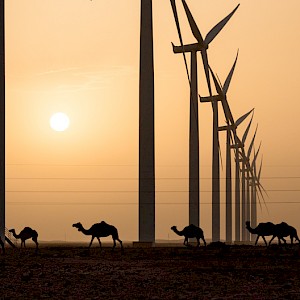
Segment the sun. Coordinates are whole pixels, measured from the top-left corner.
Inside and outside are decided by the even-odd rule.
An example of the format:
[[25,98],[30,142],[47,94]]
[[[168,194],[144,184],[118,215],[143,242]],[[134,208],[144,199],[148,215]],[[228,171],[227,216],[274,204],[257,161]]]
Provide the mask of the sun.
[[69,118],[65,113],[61,112],[57,112],[52,115],[50,119],[50,125],[53,130],[61,132],[66,130],[69,126],[70,120],[69,122]]

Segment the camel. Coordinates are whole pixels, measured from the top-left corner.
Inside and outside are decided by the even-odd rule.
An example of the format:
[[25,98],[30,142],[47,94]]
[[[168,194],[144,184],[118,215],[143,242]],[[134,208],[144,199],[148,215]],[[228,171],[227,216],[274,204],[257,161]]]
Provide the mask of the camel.
[[94,239],[95,238],[97,238],[100,246],[100,249],[102,249],[102,245],[100,239],[100,237],[106,237],[111,235],[113,240],[113,246],[112,251],[116,246],[116,240],[120,243],[121,247],[122,252],[123,251],[123,247],[122,242],[119,238],[118,234],[118,230],[114,226],[110,225],[103,221],[101,223],[97,223],[91,226],[90,229],[85,229],[80,222],[73,224],[72,226],[76,228],[81,232],[86,235],[92,235],[92,237],[88,248],[89,250],[91,246]]
[[38,243],[37,239],[38,235],[37,231],[34,230],[29,227],[25,227],[18,235],[16,234],[15,229],[10,229],[9,232],[11,232],[16,239],[21,239],[21,249],[24,244],[24,248],[26,248],[25,241],[28,239],[32,238],[33,241],[36,245],[36,252],[38,249]]
[[284,237],[290,236],[291,242],[292,245],[293,243],[294,237],[300,244],[300,242],[299,238],[297,234],[297,230],[293,227],[284,222],[275,225],[275,234],[270,241],[269,244],[270,245],[273,240],[277,235],[279,243],[280,245],[280,239],[282,239],[286,245],[286,239],[285,241]]
[[257,227],[255,228],[251,228],[250,223],[250,221],[246,221],[246,227],[248,231],[252,234],[257,234],[257,238],[255,244],[256,246],[259,238],[260,237],[262,237],[266,245],[267,246],[268,246],[265,236],[271,236],[272,234],[272,238],[276,237],[275,230],[275,224],[274,224],[271,222],[263,223],[259,223]]
[[202,239],[204,243],[205,247],[206,246],[206,242],[204,238],[203,230],[200,228],[192,224],[191,224],[187,226],[181,231],[178,231],[176,226],[172,226],[171,229],[172,230],[178,235],[180,236],[184,236],[185,237],[184,242],[183,244],[188,247],[189,246],[188,239],[191,238],[196,238],[197,240],[197,247],[201,246],[200,245],[200,239]]

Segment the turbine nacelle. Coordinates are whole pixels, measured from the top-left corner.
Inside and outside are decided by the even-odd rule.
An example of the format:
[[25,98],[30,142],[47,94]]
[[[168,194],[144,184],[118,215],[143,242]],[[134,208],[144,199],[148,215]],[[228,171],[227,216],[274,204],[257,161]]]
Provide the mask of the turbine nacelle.
[[194,52],[206,50],[208,49],[208,45],[202,44],[204,45],[202,45],[198,43],[189,44],[181,46],[175,46],[172,42],[173,52],[173,53],[178,54],[176,53],[181,53]]

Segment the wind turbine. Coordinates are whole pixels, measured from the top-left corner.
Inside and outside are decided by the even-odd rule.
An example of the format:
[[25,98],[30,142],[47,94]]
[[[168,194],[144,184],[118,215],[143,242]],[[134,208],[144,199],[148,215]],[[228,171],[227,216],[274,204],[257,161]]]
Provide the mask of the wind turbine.
[[[239,5],[226,17],[210,30],[204,40],[185,0],[182,1],[187,18],[192,32],[198,43],[183,45],[183,44],[175,0],[171,0],[171,3],[180,41],[181,45],[176,47],[172,42],[174,53],[183,53],[184,59],[188,78],[189,80],[189,74],[185,55],[186,51],[191,53],[191,75],[192,73],[190,84],[191,91],[190,118],[190,137],[195,140],[190,140],[190,187],[197,187],[197,193],[190,194],[190,210],[194,216],[196,207],[196,213],[198,217],[189,217],[192,219],[199,220],[199,198],[199,158],[194,158],[199,156],[199,145],[198,122],[198,104],[195,104],[196,100],[193,98],[198,94],[196,81],[197,79],[197,62],[196,55],[199,50],[201,52],[204,69],[210,97],[212,97],[207,50],[209,44],[223,28],[235,12],[239,6]],[[213,241],[217,241],[220,240],[220,182],[218,172],[215,171],[219,168],[218,137],[217,129],[218,131],[218,115],[217,104],[212,102],[214,118],[213,127],[213,184],[212,191],[213,213],[212,217],[213,229]],[[195,175],[197,180],[192,179]],[[197,165],[195,167],[194,161]],[[195,119],[193,123],[192,119]]]
[[141,0],[140,48],[139,98],[139,242],[155,242],[155,167],[154,144],[154,75],[153,52],[153,32],[152,9],[152,0]]
[[[250,145],[248,150],[247,155],[247,156],[243,158],[246,159],[246,219],[249,220],[250,220],[251,208],[251,195],[250,188],[251,184],[250,180],[255,176],[253,172],[253,169],[250,164],[250,158],[254,143],[257,131],[257,126],[256,129]],[[248,230],[246,233],[246,240],[249,241],[250,241],[250,233]],[[260,150],[260,145],[259,148]]]
[[[257,197],[258,199],[261,197],[265,205],[266,205],[262,191],[262,190],[267,194],[260,182],[262,167],[263,162],[263,158],[262,157],[260,165],[259,170],[257,175],[256,164],[256,158],[258,154],[258,150],[255,154],[255,158],[252,163],[252,166],[254,174],[254,181],[252,178],[252,189],[251,208],[251,223],[253,227],[257,225]],[[259,203],[261,207],[261,202],[259,199]]]
[[4,0],[0,0],[0,28],[1,26],[0,35],[0,236],[3,242],[5,241],[5,31],[4,8]]
[[[251,203],[250,201],[251,209],[251,221],[252,227],[256,227],[257,225],[257,196],[256,198],[257,190],[257,186],[260,185],[260,180],[262,165],[262,159],[260,166],[258,174],[257,173],[256,162],[260,148],[260,145],[257,151],[254,150],[254,156],[253,160],[251,164],[251,168],[253,171],[253,175],[250,182],[251,190]],[[251,240],[255,240],[253,239],[256,238],[251,236]]]
[[[248,112],[241,117],[235,122],[227,100],[227,93],[234,71],[238,56],[238,52],[237,54],[234,63],[226,79],[223,88],[219,83],[216,77],[210,67],[210,71],[218,94],[212,97],[200,97],[200,102],[221,101],[227,125],[219,127],[218,131],[222,131],[226,130],[226,194],[226,242],[232,242],[232,189],[231,166],[231,147],[232,149],[231,140],[231,132],[233,133],[234,139],[236,143],[238,143],[237,139],[236,130],[238,126],[242,123],[253,110],[253,109]],[[239,203],[239,198],[236,197],[236,203],[240,204]],[[239,191],[239,184],[237,187]],[[238,224],[240,221],[238,218]]]
[[243,146],[241,148],[239,161],[240,160],[242,164],[241,173],[242,177],[241,182],[242,180],[242,236],[242,241],[245,241],[250,238],[250,234],[249,236],[247,236],[246,229],[244,225],[246,221],[250,219],[250,208],[249,199],[250,201],[249,184],[250,170],[249,159],[254,142],[257,130],[257,127],[249,147],[246,155],[245,146],[245,142],[250,128],[252,123],[253,117],[253,115],[244,133],[242,140],[242,144]]

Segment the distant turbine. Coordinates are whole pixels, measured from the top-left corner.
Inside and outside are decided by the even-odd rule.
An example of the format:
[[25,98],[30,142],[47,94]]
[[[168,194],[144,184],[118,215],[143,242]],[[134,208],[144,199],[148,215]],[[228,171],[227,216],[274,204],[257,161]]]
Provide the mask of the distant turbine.
[[241,217],[242,223],[242,241],[246,241],[247,240],[246,235],[246,229],[244,225],[247,220],[246,218],[247,208],[247,181],[246,176],[248,159],[246,155],[245,148],[245,142],[251,126],[253,118],[253,114],[252,117],[243,135],[242,140],[242,146],[240,152],[239,150],[240,155],[239,159],[242,165],[241,172],[241,180],[242,186],[241,190],[242,194],[241,193],[242,199]]
[[[253,148],[256,135],[257,131],[257,126],[256,129],[250,145],[246,156],[247,157],[243,156],[243,157],[246,161],[245,160],[246,166],[246,208],[245,206],[246,212],[246,219],[247,221],[250,220],[251,201],[250,184],[250,179],[254,177],[253,170],[251,167],[250,163],[250,159],[251,153]],[[250,233],[247,229],[246,236],[246,241],[250,241]]]
[[154,76],[153,53],[153,35],[152,12],[152,0],[141,0],[141,16],[140,39],[140,66],[139,89],[139,242],[155,242],[155,168],[154,145]]
[[[250,111],[244,115],[235,122],[227,100],[227,93],[233,74],[236,65],[238,53],[232,67],[226,79],[223,88],[219,83],[216,77],[211,69],[210,69],[213,79],[218,95],[211,97],[200,97],[200,102],[221,101],[226,119],[227,125],[219,127],[219,131],[226,130],[227,133],[226,138],[226,242],[232,242],[232,190],[231,157],[231,147],[232,149],[231,140],[231,132],[233,133],[234,139],[237,144],[236,131],[237,127],[242,123],[253,110]],[[239,197],[238,202],[239,204]],[[239,191],[239,185],[238,188]]]
[[[260,149],[261,144],[256,152],[254,149],[254,157],[251,164],[251,168],[253,171],[253,177],[252,175],[250,183],[251,189],[251,200],[250,205],[251,203],[251,223],[253,227],[257,227],[257,196],[256,198],[257,191],[257,187],[260,183],[260,179],[262,164],[262,160],[261,162],[259,171],[258,175],[257,172],[256,163],[257,159]],[[255,238],[252,234],[249,240],[253,241]]]
[[4,8],[4,0],[0,0],[0,28],[1,26],[0,35],[0,236],[3,242],[5,241],[5,31]]
[[253,109],[247,113],[239,118],[235,123],[235,126],[233,126],[233,145],[230,146],[234,150],[235,154],[235,240],[239,242],[241,239],[241,197],[240,176],[240,168],[239,153],[239,149],[243,147],[242,143],[238,137],[237,134],[236,129],[253,111]]
[[[226,119],[227,126],[219,127],[219,131],[225,130],[227,131],[226,163],[226,241],[228,242],[232,240],[232,194],[231,190],[232,185],[231,180],[231,155],[230,150],[232,147],[235,151],[235,219],[235,240],[240,242],[241,224],[240,215],[241,211],[240,204],[240,164],[239,149],[243,149],[244,145],[237,135],[237,128],[253,111],[253,109],[242,116],[235,122],[228,103],[226,94],[235,68],[238,56],[238,52],[235,61],[230,71],[222,88],[211,69],[211,72],[218,95],[212,97],[200,97],[200,102],[221,101]],[[233,138],[231,138],[231,131],[233,134]],[[233,140],[233,145],[231,145],[231,140]],[[245,140],[247,134],[244,137]],[[246,132],[248,133],[249,128]]]
[[[239,6],[239,5],[226,17],[215,26],[210,31],[206,36],[204,40],[203,39],[199,29],[193,17],[185,0],[182,1],[192,32],[198,43],[183,45],[180,27],[175,2],[175,0],[171,0],[171,3],[181,45],[179,46],[173,46],[173,53],[183,53],[187,74],[189,74],[186,61],[185,52],[191,52],[192,60],[196,65],[196,59],[195,59],[197,51],[201,51],[202,59],[207,82],[210,97],[212,97],[211,85],[210,81],[208,60],[207,53],[208,46],[209,44],[223,28],[235,12]],[[212,204],[213,208],[212,215],[212,237],[213,241],[220,241],[220,191],[219,166],[218,137],[218,112],[217,103],[212,102],[213,110],[213,159]],[[190,83],[191,89],[191,99],[194,95],[196,86],[193,81],[194,81],[195,76],[191,76],[193,77]],[[195,136],[198,140],[198,135],[192,132],[189,136]],[[192,71],[197,67],[192,67]],[[194,175],[198,171],[193,171]],[[196,105],[195,107],[195,115],[196,113]],[[194,144],[198,143],[194,140]],[[190,157],[190,165],[192,160]],[[189,167],[193,169],[193,165]],[[198,113],[198,106],[197,108],[197,115]],[[199,201],[194,199],[193,201]]]

